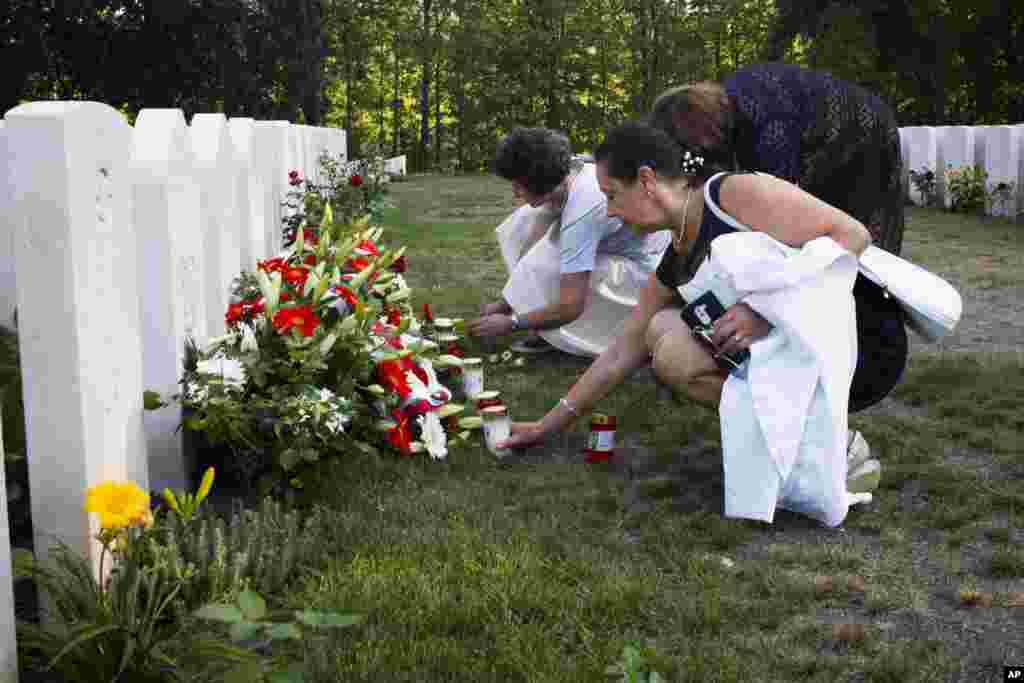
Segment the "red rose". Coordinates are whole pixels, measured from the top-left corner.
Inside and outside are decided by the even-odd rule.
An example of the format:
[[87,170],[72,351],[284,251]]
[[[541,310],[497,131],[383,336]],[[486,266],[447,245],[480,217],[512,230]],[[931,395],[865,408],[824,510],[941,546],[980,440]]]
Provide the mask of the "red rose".
[[303,287],[309,275],[309,269],[304,267],[296,266],[294,267],[288,267],[283,270],[282,275],[283,279],[287,282],[298,287]]
[[362,177],[358,174],[353,174],[349,179],[349,184],[354,187],[359,187],[362,183]]
[[308,337],[313,335],[319,323],[320,319],[308,305],[300,305],[290,308],[282,308],[274,315],[272,323],[276,330],[282,333],[286,333],[293,328],[298,329],[302,335]]
[[283,303],[291,300],[292,296],[291,292],[286,290],[282,290],[279,294],[279,302]]
[[392,325],[396,327],[401,324],[401,312],[396,308],[388,308],[386,312],[386,317],[388,324]]
[[313,254],[309,254],[303,259],[304,264],[312,266],[317,263],[317,257]]
[[403,254],[390,265],[389,270],[396,273],[402,273],[406,272],[406,264],[405,257]]
[[348,260],[345,265],[346,267],[358,272],[363,270],[369,266],[370,264],[368,260],[364,258],[360,257],[356,257]]
[[308,227],[303,229],[303,237],[305,241],[315,246],[319,244],[320,238],[318,233]]

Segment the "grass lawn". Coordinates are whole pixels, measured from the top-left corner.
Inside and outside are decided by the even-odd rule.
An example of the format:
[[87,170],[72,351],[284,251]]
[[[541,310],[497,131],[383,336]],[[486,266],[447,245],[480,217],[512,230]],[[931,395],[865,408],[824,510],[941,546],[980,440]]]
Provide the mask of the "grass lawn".
[[[722,518],[717,415],[705,408],[668,402],[646,381],[632,381],[599,406],[618,417],[620,444],[637,457],[636,468],[583,465],[577,451],[585,425],[536,456],[500,463],[477,444],[452,450],[447,461],[354,459],[313,492],[335,510],[330,533],[322,539],[323,563],[296,581],[287,596],[271,596],[279,605],[361,612],[366,621],[291,652],[312,681],[602,681],[630,643],[639,648],[648,668],[670,681],[888,681],[1001,680],[1003,663],[1024,663],[1024,602],[1022,453],[1024,368],[1019,354],[916,354],[890,408],[853,418],[883,462],[883,482],[872,505],[852,510],[842,530],[824,530],[794,515],[780,514],[773,526]],[[467,317],[498,294],[505,278],[492,228],[514,207],[508,185],[492,177],[414,176],[392,186],[385,242],[408,245],[409,280],[419,304],[429,301],[436,315]],[[974,289],[1024,286],[1023,226],[914,209],[909,214],[905,255]],[[516,367],[508,363],[487,367],[487,387],[501,390],[515,419],[538,419],[573,382],[586,365],[549,356]],[[993,594],[992,606],[965,607],[960,592],[975,589]]]

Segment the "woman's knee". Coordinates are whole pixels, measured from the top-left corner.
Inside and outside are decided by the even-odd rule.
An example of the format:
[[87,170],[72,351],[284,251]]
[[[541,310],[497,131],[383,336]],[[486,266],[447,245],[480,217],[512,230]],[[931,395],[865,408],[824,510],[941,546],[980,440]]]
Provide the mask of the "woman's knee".
[[652,320],[647,332],[648,347],[652,357],[652,368],[659,381],[685,392],[687,385],[700,380],[706,375],[718,373],[718,368],[711,356],[693,337],[687,325],[679,316],[677,310],[659,312]]

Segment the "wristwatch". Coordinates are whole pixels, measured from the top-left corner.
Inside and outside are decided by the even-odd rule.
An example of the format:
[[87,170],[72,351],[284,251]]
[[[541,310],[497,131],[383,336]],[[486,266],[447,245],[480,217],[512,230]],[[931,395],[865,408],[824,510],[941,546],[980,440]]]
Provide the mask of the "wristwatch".
[[510,315],[512,322],[512,332],[518,331],[524,329],[523,322],[517,313],[513,313]]

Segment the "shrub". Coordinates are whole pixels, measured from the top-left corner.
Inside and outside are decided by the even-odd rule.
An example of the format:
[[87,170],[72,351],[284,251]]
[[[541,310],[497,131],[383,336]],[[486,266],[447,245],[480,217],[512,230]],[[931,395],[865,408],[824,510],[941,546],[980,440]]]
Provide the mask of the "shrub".
[[921,196],[922,206],[929,207],[937,206],[938,200],[938,192],[935,173],[926,167],[922,167],[920,171],[909,170],[909,176],[911,181],[915,188]]
[[949,195],[950,210],[955,212],[960,211],[967,212],[984,210],[988,199],[987,184],[988,173],[980,166],[976,165],[962,167],[954,170],[950,164],[945,171],[946,183],[946,188]]

